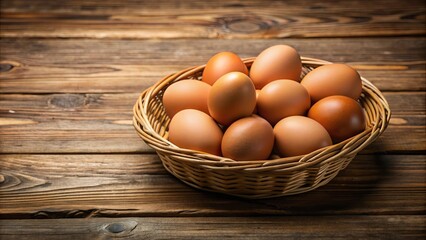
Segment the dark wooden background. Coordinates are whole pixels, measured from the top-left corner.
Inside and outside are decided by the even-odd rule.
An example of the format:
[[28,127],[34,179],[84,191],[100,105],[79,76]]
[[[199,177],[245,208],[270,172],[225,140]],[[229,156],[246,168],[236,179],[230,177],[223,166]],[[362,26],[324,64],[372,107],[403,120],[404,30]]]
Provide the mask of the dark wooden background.
[[[240,238],[245,239],[319,238],[360,239],[405,239],[426,237],[426,131],[425,104],[426,74],[426,4],[423,0],[341,1],[313,1],[303,0],[281,1],[191,1],[161,0],[149,1],[121,0],[83,1],[1,0],[0,35],[0,198],[0,239],[102,239],[114,237],[127,237],[134,239]],[[366,149],[329,184],[309,193],[266,200],[248,200],[195,190],[180,182],[165,171],[154,151],[139,139],[132,126],[132,107],[140,92],[168,74],[186,67],[203,64],[217,51],[234,51],[242,57],[256,56],[262,49],[275,44],[293,45],[302,55],[350,64],[383,91],[394,113],[387,131],[373,144]]]

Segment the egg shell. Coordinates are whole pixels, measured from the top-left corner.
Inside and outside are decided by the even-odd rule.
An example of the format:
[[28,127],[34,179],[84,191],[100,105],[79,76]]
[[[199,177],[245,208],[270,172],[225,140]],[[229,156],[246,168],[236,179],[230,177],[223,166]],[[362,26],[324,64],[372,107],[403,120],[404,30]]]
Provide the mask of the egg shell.
[[256,105],[256,92],[253,84],[250,78],[245,74],[238,72],[233,72],[226,74],[217,80],[211,88],[208,97],[208,107],[210,115],[219,123],[224,126],[228,126],[237,119],[251,115]]
[[311,107],[308,113],[308,117],[313,119],[323,125],[330,135],[334,143],[337,143],[356,135],[364,130],[366,125],[364,112],[360,104],[353,99],[345,96],[330,96],[320,100]]
[[289,79],[297,81],[300,81],[300,77],[302,69],[302,65],[301,61],[300,56],[297,51],[293,48],[287,45],[276,45],[266,49],[259,54],[254,61],[251,67],[250,72],[250,76],[254,83],[256,89],[262,89],[266,85],[272,81],[280,79]]
[[256,89],[256,105],[253,111],[253,114],[257,114],[257,104],[258,98],[260,91],[259,89]]
[[221,129],[211,117],[205,113],[194,109],[186,109],[177,113],[172,119],[169,125],[168,140],[179,147],[208,153],[220,156],[221,154],[221,144],[223,133]]
[[286,157],[304,155],[324,147],[332,145],[332,141],[326,129],[319,123],[305,116],[292,116],[283,119],[276,124],[274,128],[275,143],[275,147],[281,157]]
[[165,90],[162,101],[165,108],[166,114],[171,118],[178,112],[185,109],[194,109],[199,110],[208,114],[209,113],[207,103],[207,99],[211,86],[206,83],[196,80],[182,80],[172,84]]
[[262,160],[268,158],[272,151],[274,143],[273,127],[264,119],[256,115],[252,115],[252,116],[239,119],[230,125],[224,133],[222,141],[222,150],[223,156],[236,160]]
[[269,121],[273,125],[274,125],[283,118],[294,115],[305,115],[310,107],[310,97],[306,89],[299,83],[292,80],[277,80],[268,84],[260,91],[257,103],[257,108],[258,114]]
[[240,58],[239,56],[232,52],[220,52],[210,58],[206,65],[202,75],[202,81],[207,83],[212,86],[220,77],[228,73],[233,72],[241,72],[248,75],[248,70],[246,66]]
[[341,95],[346,96],[352,98],[356,100],[360,97],[362,90],[362,81],[359,74],[356,70],[349,66],[344,64],[329,64],[318,67],[310,72],[302,79],[301,83],[308,91],[311,97],[312,102],[316,102],[323,98],[334,95]]

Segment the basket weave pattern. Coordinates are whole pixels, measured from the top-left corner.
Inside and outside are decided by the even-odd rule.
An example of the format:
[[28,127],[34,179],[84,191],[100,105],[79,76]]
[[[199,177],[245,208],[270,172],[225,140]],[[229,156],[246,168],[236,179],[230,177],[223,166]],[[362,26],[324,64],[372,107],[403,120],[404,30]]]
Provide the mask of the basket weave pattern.
[[[360,102],[366,112],[366,130],[355,136],[340,143],[318,150],[306,155],[286,158],[275,157],[269,160],[239,161],[186,149],[179,148],[167,140],[170,120],[166,114],[162,102],[162,97],[165,89],[174,82],[186,79],[200,79],[205,65],[186,69],[166,77],[141,94],[134,107],[134,127],[141,138],[150,146],[155,149],[167,171],[189,185],[200,189],[248,198],[265,198],[296,194],[312,190],[326,184],[336,176],[340,170],[344,169],[356,155],[360,151],[376,139],[386,128],[389,122],[391,113],[387,102],[380,91],[366,79],[362,78],[363,90]],[[314,68],[331,62],[317,59],[302,57],[303,69],[302,77]],[[244,59],[245,64],[250,67],[254,58]]]

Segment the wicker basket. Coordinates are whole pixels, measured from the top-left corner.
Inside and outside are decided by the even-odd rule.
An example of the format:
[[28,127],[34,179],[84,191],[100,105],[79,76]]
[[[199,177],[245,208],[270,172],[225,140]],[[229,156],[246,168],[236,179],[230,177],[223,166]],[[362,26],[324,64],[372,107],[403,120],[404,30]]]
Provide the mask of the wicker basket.
[[[180,80],[189,79],[200,79],[205,65],[186,69],[166,77],[142,93],[134,107],[134,126],[140,137],[150,146],[156,150],[165,168],[172,174],[189,185],[200,189],[248,198],[267,198],[300,193],[312,190],[326,184],[336,176],[338,172],[347,166],[357,153],[374,141],[386,128],[390,119],[390,110],[387,102],[379,90],[363,77],[363,90],[360,102],[365,110],[367,126],[365,131],[340,143],[324,148],[302,156],[253,161],[236,161],[226,158],[177,147],[167,140],[168,134],[168,127],[170,120],[165,113],[162,103],[162,98],[164,91],[170,84]],[[310,58],[302,57],[303,69],[302,76],[317,67],[331,62]],[[244,59],[245,64],[250,67],[254,58]]]

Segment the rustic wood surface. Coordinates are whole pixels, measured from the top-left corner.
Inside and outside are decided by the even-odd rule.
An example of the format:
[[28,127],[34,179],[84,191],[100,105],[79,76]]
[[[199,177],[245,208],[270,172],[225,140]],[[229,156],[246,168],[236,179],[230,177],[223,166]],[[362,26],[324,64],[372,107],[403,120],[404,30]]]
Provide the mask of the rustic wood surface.
[[161,216],[175,217],[182,216],[226,216],[249,215],[278,215],[381,214],[424,214],[424,184],[426,176],[426,164],[422,156],[410,155],[360,155],[330,183],[318,190],[299,195],[263,200],[248,200],[195,190],[187,186],[168,174],[162,167],[158,158],[155,154],[63,155],[52,154],[46,155],[29,155],[5,154],[2,161],[3,181],[0,204],[3,207],[0,218],[34,218],[79,217]]
[[[426,239],[426,234],[426,26],[426,3],[420,0],[340,1],[259,1],[177,1],[161,0],[151,1],[121,0],[85,1],[1,0],[0,16],[0,239],[106,239],[117,238],[140,239],[296,239],[307,238],[330,239]],[[392,109],[392,119],[385,133],[357,156],[349,166],[327,185],[305,194],[262,200],[250,200],[194,190],[166,172],[155,152],[139,139],[132,126],[132,107],[139,93],[166,75],[187,67],[203,64],[217,51],[234,51],[242,57],[256,56],[262,49],[275,44],[289,44],[298,49],[301,55],[350,64],[382,90]]]
[[[147,88],[166,75],[190,66],[205,64],[209,58],[218,51],[224,50],[237,52],[241,57],[248,57],[255,56],[266,47],[277,44],[289,44],[297,48],[302,55],[331,61],[348,63],[356,68],[363,75],[383,91],[424,91],[426,87],[426,75],[424,70],[426,41],[426,37],[403,37],[387,38],[331,38],[309,39],[269,39],[265,40],[251,39],[247,40],[235,39],[231,40],[205,39],[150,40],[80,39],[28,39],[4,38],[0,39],[0,47],[2,51],[0,66],[1,75],[0,88],[0,93],[32,93],[116,93],[135,92]],[[22,90],[23,85],[31,86]]]
[[101,1],[62,1],[58,3],[48,3],[42,0],[30,1],[20,0],[11,2],[7,1],[2,1],[2,37],[43,37],[104,38],[135,38],[139,39],[154,38],[280,38],[289,37],[349,37],[415,35],[425,34],[424,19],[426,7],[423,0],[396,0],[352,1],[322,1],[315,3],[307,0],[275,1],[204,1],[200,0],[194,1],[163,0],[137,1],[128,0],[119,2],[111,0]]
[[[133,105],[140,93],[98,94],[71,94],[67,93],[33,94],[0,94],[0,134],[6,137],[0,142],[0,148],[3,153],[118,153],[138,152],[143,153],[149,152],[154,153],[153,149],[149,148],[136,134],[131,121]],[[425,133],[425,100],[426,94],[422,92],[405,92],[384,92],[393,112],[393,118],[386,132],[374,143],[365,149],[365,153],[402,152],[410,152],[423,151],[426,144]]]
[[[36,238],[49,239],[63,239],[65,235],[72,239],[140,239],[274,239],[278,240],[285,239],[346,239],[350,238],[355,239],[421,239],[424,235],[423,225],[426,218],[419,216],[396,216],[392,215],[370,216],[353,216],[320,216],[316,217],[304,216],[269,217],[215,217],[211,218],[197,217],[182,217],[178,219],[165,217],[123,218],[114,219],[108,218],[93,218],[82,221],[75,219],[57,219],[52,226],[52,220],[16,220],[5,222],[2,226],[2,232],[7,239],[32,239]],[[349,234],[341,229],[351,229]]]

